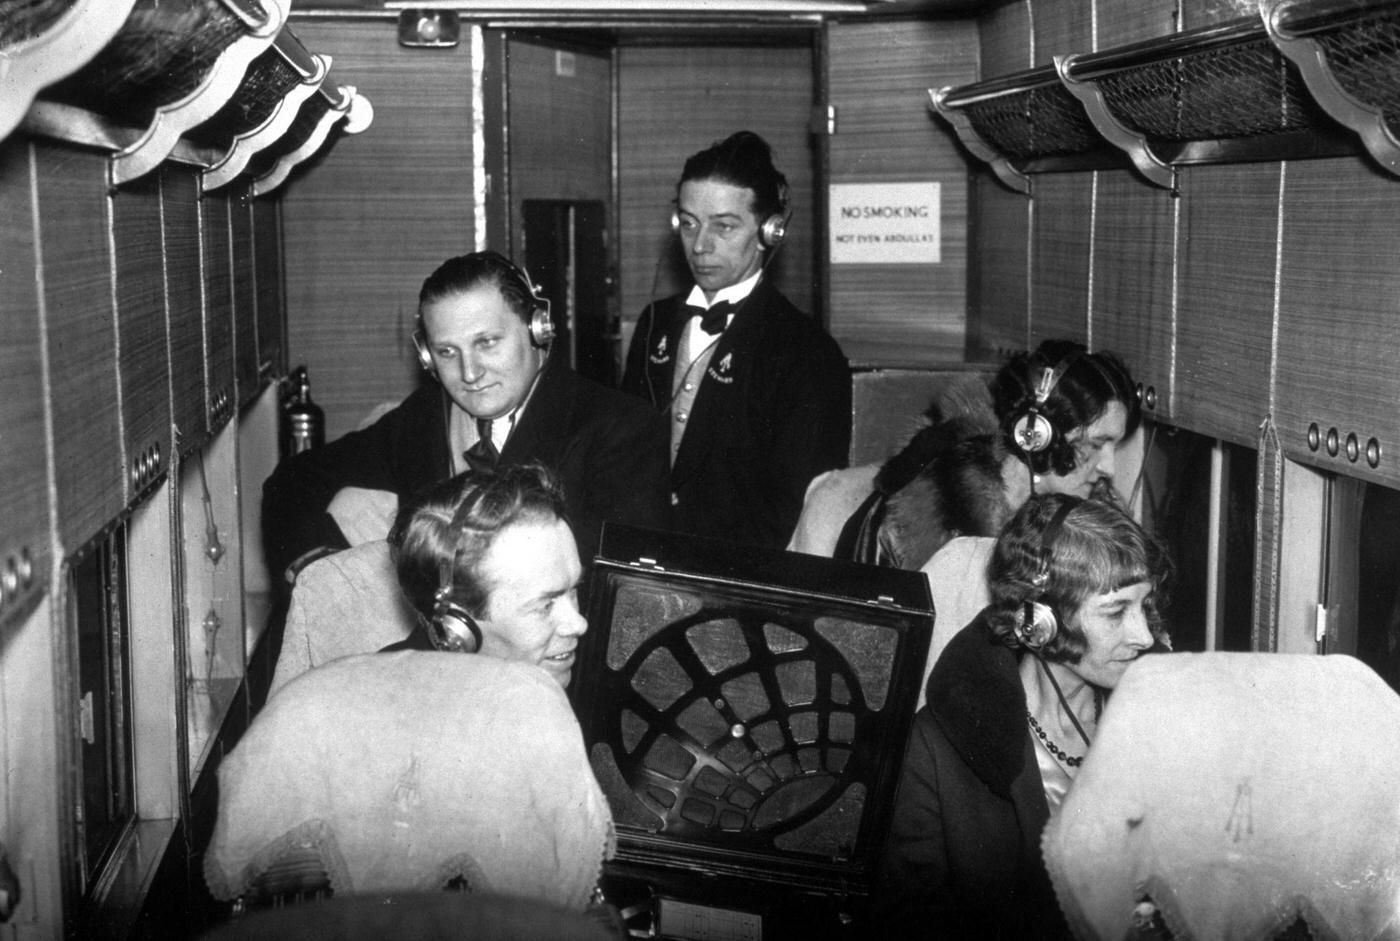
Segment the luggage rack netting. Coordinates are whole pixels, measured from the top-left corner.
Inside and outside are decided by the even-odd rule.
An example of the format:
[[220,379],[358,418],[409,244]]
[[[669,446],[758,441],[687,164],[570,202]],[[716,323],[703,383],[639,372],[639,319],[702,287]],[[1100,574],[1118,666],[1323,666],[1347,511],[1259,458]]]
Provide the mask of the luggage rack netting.
[[[771,846],[782,835],[818,818],[843,799],[863,800],[868,769],[861,732],[877,711],[869,706],[857,670],[809,619],[726,606],[708,607],[662,627],[640,644],[618,671],[606,670],[604,738],[633,794],[663,821],[662,832],[684,836],[721,833],[730,840]],[[745,656],[724,666],[708,665],[696,649],[692,632],[716,625],[742,635]],[[658,704],[644,674],[666,672],[685,687],[668,702]]]

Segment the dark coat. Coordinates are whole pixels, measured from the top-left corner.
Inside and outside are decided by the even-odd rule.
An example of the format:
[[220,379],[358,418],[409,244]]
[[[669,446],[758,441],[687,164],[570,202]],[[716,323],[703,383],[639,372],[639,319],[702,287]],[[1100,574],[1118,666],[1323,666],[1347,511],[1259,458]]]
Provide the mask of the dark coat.
[[[665,484],[669,458],[663,424],[652,411],[618,392],[575,374],[561,361],[551,359],[500,455],[501,464],[515,465],[538,461],[554,472],[562,483],[569,519],[585,566],[595,553],[603,521],[608,520],[661,529],[667,521]],[[273,573],[280,574],[294,560],[317,547],[345,548],[348,543],[326,508],[337,491],[346,486],[391,491],[402,499],[451,475],[448,426],[450,401],[439,385],[423,385],[373,425],[283,461],[264,484],[262,514],[267,559]]]
[[996,536],[1011,514],[1001,474],[1005,452],[977,418],[955,418],[922,429],[903,450],[880,468],[871,493],[846,523],[833,553],[836,558],[911,570],[920,569],[947,541],[959,536]]
[[[760,280],[718,342],[700,382],[694,406],[671,473],[672,526],[678,531],[783,548],[795,527],[807,485],[818,473],[847,465],[852,421],[851,377],[848,363],[836,342],[765,279]],[[688,318],[681,295],[652,304],[639,319],[629,352],[622,390],[647,399],[668,416],[677,345]]]
[[1018,672],[1018,655],[995,641],[981,616],[951,640],[929,679],[927,705],[918,712],[902,770],[891,830],[878,878],[876,909],[894,937],[912,937],[915,933],[942,938],[998,939],[1070,938],[1042,858],[1039,839],[1050,815],[1026,718],[1026,699]]

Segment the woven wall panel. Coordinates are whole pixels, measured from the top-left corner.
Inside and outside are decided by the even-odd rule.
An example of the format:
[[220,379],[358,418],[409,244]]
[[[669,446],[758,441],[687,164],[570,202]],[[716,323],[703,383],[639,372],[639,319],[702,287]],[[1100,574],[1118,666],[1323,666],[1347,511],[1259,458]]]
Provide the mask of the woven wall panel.
[[283,194],[288,363],[307,363],[315,399],[326,410],[328,439],[347,432],[377,403],[399,400],[414,388],[420,374],[410,340],[420,284],[444,259],[474,249],[470,47],[466,29],[461,46],[437,51],[399,47],[394,32],[382,22],[358,23],[307,21],[297,23],[297,34],[309,48],[334,58],[336,82],[355,86],[374,103],[374,124],[367,133],[344,138],[317,158],[315,169],[296,178]]
[[1268,412],[1269,381],[1278,196],[1280,167],[1276,164],[1239,164],[1186,168],[1180,177],[1183,200],[1179,286],[1177,371],[1172,400],[1173,421],[1197,431],[1252,446],[1257,444],[1258,426]]
[[1097,40],[1094,51],[1102,51],[1169,35],[1174,31],[1177,0],[1093,0],[1096,4]]
[[837,108],[837,133],[828,139],[830,183],[936,182],[940,185],[941,223],[940,261],[917,265],[831,265],[829,325],[854,364],[870,366],[923,365],[961,359],[965,347],[967,263],[967,165],[950,129],[928,111],[928,88],[967,83],[976,78],[975,35],[972,23],[900,22],[832,25],[828,31],[828,98]]
[[283,287],[282,276],[283,264],[280,215],[280,196],[255,199],[252,203],[255,267],[257,340],[260,371],[276,377],[286,369],[283,342],[285,328],[283,320]]
[[169,164],[160,168],[167,294],[166,298],[170,351],[172,421],[180,434],[179,448],[183,451],[202,443],[208,428],[205,404],[205,389],[198,184],[194,170]]
[[1090,52],[1093,48],[1093,25],[1091,5],[1095,0],[1033,0],[1034,49],[1032,66],[1051,65],[1056,55]]
[[[1287,456],[1395,485],[1400,481],[1400,425],[1395,416],[1400,397],[1400,267],[1396,263],[1396,220],[1400,218],[1400,186],[1359,158],[1290,162],[1285,182],[1278,361],[1277,418],[1281,440]],[[1309,422],[1317,422],[1324,433],[1335,426],[1344,444],[1337,457],[1308,448],[1306,434]],[[1344,450],[1347,434],[1355,433],[1362,448],[1372,436],[1381,444],[1381,464],[1373,471],[1363,455],[1351,462]]]
[[135,492],[155,477],[155,471],[141,466],[142,457],[150,458],[158,446],[162,466],[168,462],[171,453],[169,364],[166,323],[164,266],[161,230],[161,188],[159,175],[151,174],[118,190],[112,197],[113,237],[115,248],[117,319],[119,338],[119,376],[122,386],[123,423],[127,446],[128,487]]
[[1156,391],[1156,416],[1168,416],[1172,326],[1173,227],[1174,201],[1169,191],[1147,184],[1129,170],[1099,172],[1094,240],[1094,273],[1091,335],[1093,348],[1113,350],[1123,356],[1135,378]]
[[44,298],[51,381],[59,529],[64,551],[75,551],[121,511],[125,496],[125,471],[119,424],[111,270],[106,168],[105,156],[42,144],[36,146]]
[[968,358],[972,360],[998,359],[1008,352],[1026,348],[1029,330],[1028,281],[1028,233],[1032,200],[1005,187],[988,170],[973,175],[971,188],[970,259],[968,334]]
[[619,156],[622,311],[624,319],[633,321],[652,298],[653,275],[661,264],[655,296],[666,297],[693,284],[668,224],[678,178],[686,158],[739,129],[759,132],[772,145],[776,167],[788,177],[793,215],[786,242],[768,269],[776,284],[799,308],[818,315],[813,263],[815,222],[814,159],[808,128],[814,94],[812,53],[808,47],[711,46],[688,48],[638,46],[619,49]]
[[1182,11],[1181,30],[1191,29],[1223,23],[1243,17],[1258,17],[1258,6],[1255,0],[1180,0]]
[[6,482],[0,506],[0,565],[27,554],[34,569],[30,591],[42,590],[49,570],[49,508],[38,304],[34,275],[36,261],[31,205],[30,152],[29,144],[14,137],[0,144],[0,217],[7,221],[0,228],[0,428],[4,428],[10,444],[0,448],[0,480]]
[[1028,0],[996,6],[978,19],[978,31],[980,68],[979,81],[1032,68],[1030,12]]
[[208,418],[211,431],[216,430],[231,414],[234,401],[235,385],[233,319],[233,292],[231,246],[231,206],[227,190],[205,195],[200,200],[200,223],[203,294],[204,350]]
[[1088,174],[1039,174],[1033,181],[1032,222],[1034,237],[1031,253],[1031,275],[1032,345],[1048,338],[1065,338],[1086,341],[1088,332],[1087,315],[1091,226],[1092,175]]
[[256,264],[251,199],[247,198],[244,183],[234,183],[230,193],[230,222],[233,274],[232,284],[235,364],[236,379],[240,403],[246,403],[256,396],[259,389],[259,354],[257,342],[257,290],[255,274]]

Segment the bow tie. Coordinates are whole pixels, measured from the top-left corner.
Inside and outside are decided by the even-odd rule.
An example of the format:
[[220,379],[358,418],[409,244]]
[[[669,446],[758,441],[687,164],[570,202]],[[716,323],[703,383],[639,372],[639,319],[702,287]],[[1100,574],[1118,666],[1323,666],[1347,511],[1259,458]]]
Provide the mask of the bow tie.
[[700,316],[702,330],[709,335],[717,335],[723,331],[729,317],[735,310],[735,305],[728,301],[721,301],[707,309],[696,305],[686,304],[686,311],[689,317]]

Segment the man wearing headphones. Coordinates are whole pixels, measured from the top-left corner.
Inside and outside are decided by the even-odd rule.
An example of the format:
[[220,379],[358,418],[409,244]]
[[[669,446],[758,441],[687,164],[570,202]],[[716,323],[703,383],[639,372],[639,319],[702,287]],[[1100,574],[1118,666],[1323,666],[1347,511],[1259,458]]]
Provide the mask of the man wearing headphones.
[[420,294],[415,342],[423,368],[436,382],[424,384],[374,424],[283,462],[264,485],[262,513],[268,560],[274,574],[287,571],[289,580],[309,561],[350,544],[327,508],[342,487],[387,492],[402,502],[409,495],[470,468],[516,465],[536,461],[548,467],[560,480],[581,559],[592,559],[604,519],[663,529],[667,520],[664,485],[667,464],[664,423],[634,399],[573,373],[566,362],[551,359],[547,352],[554,332],[547,305],[523,270],[498,253],[483,251],[448,259],[424,281]]
[[782,295],[764,273],[784,237],[789,214],[786,179],[773,165],[768,144],[753,132],[741,131],[687,159],[678,185],[673,223],[695,283],[690,292],[650,304],[640,317],[630,348],[622,389],[650,401],[667,416],[670,425],[672,526],[679,531],[782,548],[793,531],[808,483],[817,474],[847,463],[851,428],[851,379],[848,364],[835,341]]
[[552,475],[538,464],[469,471],[431,487],[401,507],[389,540],[401,590],[416,614],[418,623],[410,636],[383,651],[419,650],[473,653],[539,665],[565,688],[570,682],[579,639],[588,627],[577,602],[582,569],[571,531],[564,517],[564,497]]

